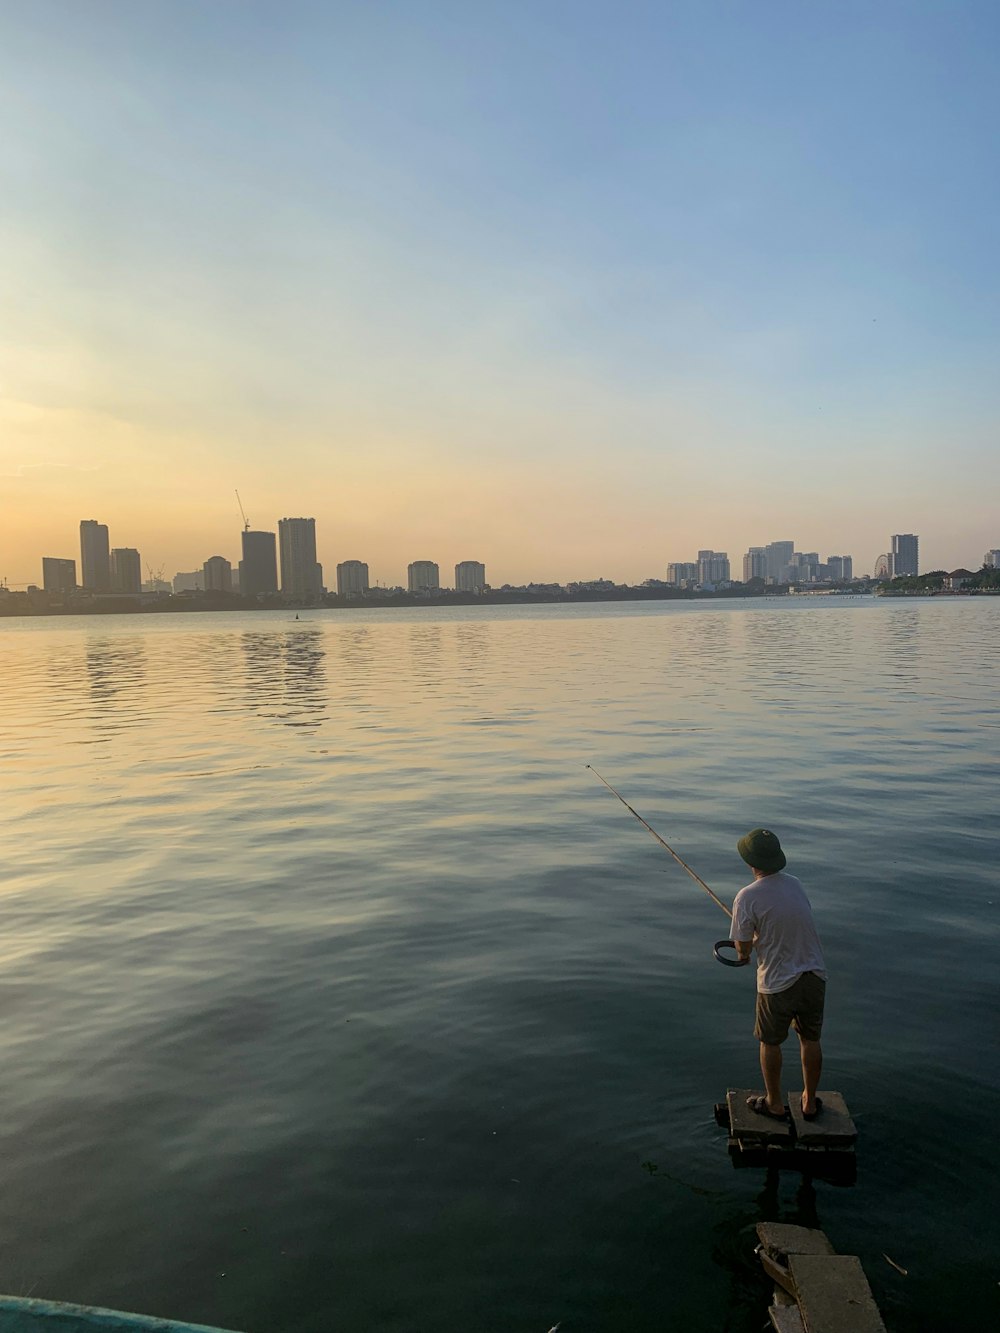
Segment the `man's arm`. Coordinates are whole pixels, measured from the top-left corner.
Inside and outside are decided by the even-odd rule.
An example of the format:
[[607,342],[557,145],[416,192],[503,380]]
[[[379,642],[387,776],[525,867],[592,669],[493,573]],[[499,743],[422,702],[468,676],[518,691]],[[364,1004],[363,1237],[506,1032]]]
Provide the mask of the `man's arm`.
[[757,934],[752,910],[748,910],[745,891],[741,890],[734,900],[731,931],[731,937],[735,944],[738,960],[742,962],[749,962]]

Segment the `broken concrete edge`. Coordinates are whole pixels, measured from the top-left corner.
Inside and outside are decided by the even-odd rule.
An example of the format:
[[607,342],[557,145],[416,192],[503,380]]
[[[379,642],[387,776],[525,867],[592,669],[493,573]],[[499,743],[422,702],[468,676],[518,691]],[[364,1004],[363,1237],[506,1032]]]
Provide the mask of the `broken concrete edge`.
[[[884,1333],[884,1327],[860,1259],[856,1256],[838,1255],[824,1231],[784,1223],[762,1222],[755,1225],[759,1241],[757,1253],[764,1271],[775,1283],[773,1308],[787,1306],[789,1299],[794,1300],[806,1326],[812,1326],[809,1307],[818,1305],[824,1310],[824,1327],[859,1333]],[[771,1316],[774,1328],[789,1326]],[[842,1316],[852,1322],[839,1322]]]
[[770,1253],[781,1259],[793,1254],[824,1254],[831,1255],[836,1252],[832,1243],[822,1230],[803,1227],[795,1224],[764,1221],[756,1224],[756,1230],[761,1246]]

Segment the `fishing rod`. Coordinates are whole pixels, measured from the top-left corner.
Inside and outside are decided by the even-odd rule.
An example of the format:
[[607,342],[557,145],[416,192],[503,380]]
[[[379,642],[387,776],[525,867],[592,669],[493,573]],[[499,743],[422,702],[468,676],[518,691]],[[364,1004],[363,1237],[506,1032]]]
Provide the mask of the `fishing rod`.
[[[732,912],[704,881],[622,796],[591,764],[585,765],[643,826],[685,871],[712,899],[726,914],[731,920]],[[715,957],[721,962],[730,966],[742,966],[748,960],[734,961],[724,957],[719,952],[719,948],[735,946],[732,940],[723,940],[715,944]]]

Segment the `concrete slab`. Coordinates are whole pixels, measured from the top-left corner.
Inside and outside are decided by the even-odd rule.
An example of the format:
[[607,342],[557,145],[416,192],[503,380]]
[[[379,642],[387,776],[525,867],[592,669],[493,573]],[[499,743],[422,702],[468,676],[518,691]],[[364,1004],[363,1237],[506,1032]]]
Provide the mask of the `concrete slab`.
[[822,1109],[815,1120],[808,1121],[803,1118],[801,1111],[801,1090],[789,1093],[786,1103],[790,1109],[798,1143],[805,1146],[849,1147],[857,1141],[857,1129],[840,1092],[821,1090],[819,1096],[823,1104]]
[[729,1089],[727,1093],[727,1103],[730,1119],[732,1137],[744,1141],[750,1140],[789,1146],[793,1138],[792,1122],[778,1120],[753,1112],[746,1104],[748,1096],[763,1095],[758,1089]]
[[757,1236],[765,1250],[779,1258],[783,1258],[792,1254],[810,1254],[829,1255],[835,1253],[834,1248],[823,1231],[785,1223],[761,1222],[756,1225]]
[[797,1306],[771,1306],[768,1312],[772,1328],[778,1333],[804,1333],[804,1326],[801,1315]]
[[789,1258],[789,1267],[806,1333],[886,1333],[886,1329],[873,1298],[860,1261],[856,1256],[836,1255],[829,1256],[792,1254]]

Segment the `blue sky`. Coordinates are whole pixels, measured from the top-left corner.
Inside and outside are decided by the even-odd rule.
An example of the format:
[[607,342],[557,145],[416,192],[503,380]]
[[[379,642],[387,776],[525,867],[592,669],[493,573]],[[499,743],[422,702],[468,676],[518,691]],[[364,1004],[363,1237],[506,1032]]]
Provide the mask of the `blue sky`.
[[998,440],[997,49],[1000,9],[980,4],[410,4],[76,3],[0,3],[0,233],[5,312],[0,320],[0,472],[12,514],[0,543],[0,576],[36,580],[40,554],[74,554],[78,518],[98,517],[157,566],[192,568],[217,551],[235,559],[240,523],[232,491],[237,484],[258,527],[299,512],[316,515],[323,563],[363,557],[386,582],[400,581],[410,558],[485,559],[491,579],[657,576],[706,545],[740,557],[748,545],[791,536],[800,549],[851,553],[867,569],[895,531],[920,532],[924,566],[973,564],[1000,541]]

